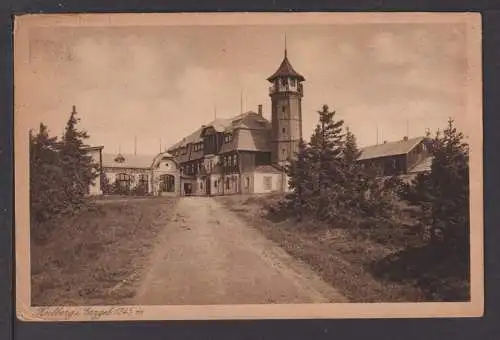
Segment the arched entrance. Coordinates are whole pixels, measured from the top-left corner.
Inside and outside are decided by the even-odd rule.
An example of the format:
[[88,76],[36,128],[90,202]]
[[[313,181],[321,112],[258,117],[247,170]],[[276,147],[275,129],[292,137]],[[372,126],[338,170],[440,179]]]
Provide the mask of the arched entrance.
[[170,174],[163,174],[159,176],[160,180],[160,192],[170,193],[174,193],[175,191],[175,176]]

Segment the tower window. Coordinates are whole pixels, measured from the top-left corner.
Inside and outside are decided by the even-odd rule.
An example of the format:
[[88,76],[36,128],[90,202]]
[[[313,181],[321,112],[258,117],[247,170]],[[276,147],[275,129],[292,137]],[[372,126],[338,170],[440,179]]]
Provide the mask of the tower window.
[[282,132],[285,133],[285,128],[282,128]]

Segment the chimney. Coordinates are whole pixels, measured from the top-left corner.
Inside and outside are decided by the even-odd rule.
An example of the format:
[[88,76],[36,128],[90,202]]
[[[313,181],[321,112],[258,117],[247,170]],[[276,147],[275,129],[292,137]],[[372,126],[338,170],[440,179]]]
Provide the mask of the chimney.
[[263,114],[263,106],[264,105],[260,104],[258,106],[258,113],[261,117]]
[[385,140],[384,139],[383,144],[387,144],[387,140]]
[[408,136],[404,136],[403,139],[403,141],[408,141]]

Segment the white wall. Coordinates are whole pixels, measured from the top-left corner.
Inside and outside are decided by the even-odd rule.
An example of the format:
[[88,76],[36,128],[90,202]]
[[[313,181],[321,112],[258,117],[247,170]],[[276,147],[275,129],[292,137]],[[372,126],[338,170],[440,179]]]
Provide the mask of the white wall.
[[[268,193],[280,191],[281,187],[281,182],[282,178],[283,178],[281,174],[271,173],[264,173],[254,172],[254,178],[253,185],[254,193]],[[270,187],[266,187],[265,182],[265,178],[270,178]]]
[[89,189],[88,194],[93,196],[98,195],[102,195],[101,185],[100,170],[101,167],[100,156],[101,153],[99,149],[92,149],[88,151],[89,155],[92,157],[92,161],[99,166],[99,170],[97,171],[97,175],[99,175],[95,179],[93,184],[89,186]]

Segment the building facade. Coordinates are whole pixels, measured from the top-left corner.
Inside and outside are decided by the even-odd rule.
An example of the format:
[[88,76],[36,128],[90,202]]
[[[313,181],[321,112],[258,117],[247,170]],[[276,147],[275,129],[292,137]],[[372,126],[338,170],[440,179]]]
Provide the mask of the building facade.
[[282,192],[289,191],[288,178],[283,170],[289,161],[295,157],[302,134],[302,112],[303,82],[305,78],[293,69],[285,48],[284,58],[276,71],[267,80],[272,84],[269,88],[269,95],[271,99],[271,122],[263,116],[262,105],[258,105],[257,112],[251,111],[239,114],[231,118],[216,119],[208,124],[202,126],[168,149],[180,166],[182,193],[186,195],[225,195],[229,194]]
[[89,195],[118,194],[130,194],[164,196],[179,196],[181,193],[181,187],[180,168],[174,157],[166,152],[154,156],[144,155],[110,154],[102,153],[103,147],[89,148],[89,152],[92,156],[95,163],[99,165],[99,175],[89,190]]
[[420,137],[412,138],[404,137],[400,141],[387,142],[367,147],[361,149],[358,161],[365,166],[369,166],[378,168],[383,176],[399,176],[403,179],[410,180],[417,174],[421,172],[426,172],[431,170],[432,160],[431,147],[432,149],[432,141],[426,137]]
[[[293,69],[285,48],[284,58],[276,71],[266,79],[272,84],[268,89],[271,102],[271,122],[263,116],[262,104],[258,106],[257,112],[251,111],[240,113],[231,118],[220,118],[198,128],[162,153],[155,156],[112,154],[103,153],[103,147],[95,147],[87,149],[99,166],[100,180],[89,190],[89,194],[132,193],[136,194],[186,196],[192,195],[201,196],[285,192],[289,190],[289,180],[284,171],[285,167],[296,155],[302,135],[302,105],[304,77]],[[432,160],[430,155],[428,139],[423,137],[409,139],[406,137],[399,141],[375,145],[361,149],[359,162],[367,166],[375,166],[381,169],[383,175],[388,176],[396,175],[410,178],[418,172],[429,171]]]

